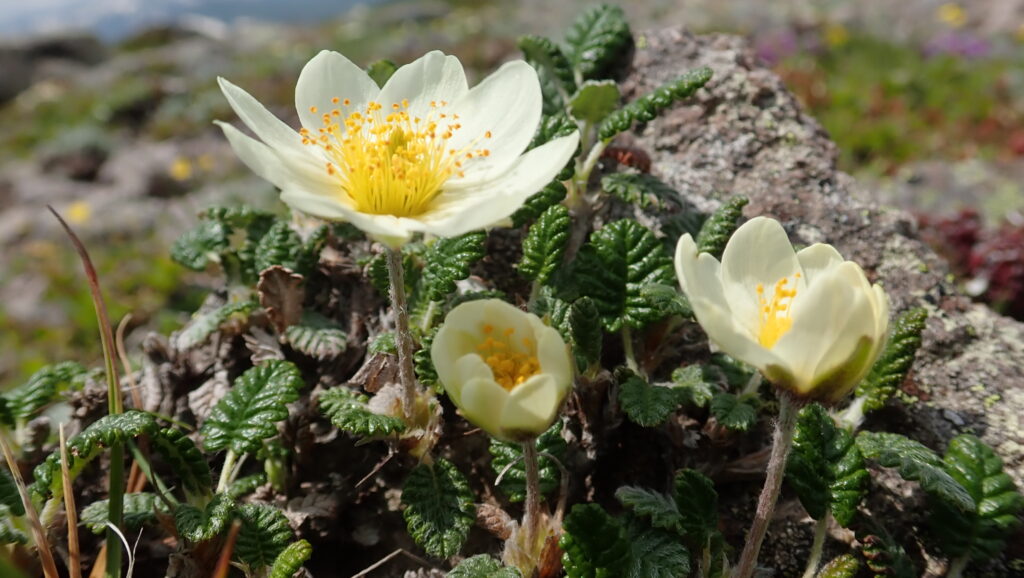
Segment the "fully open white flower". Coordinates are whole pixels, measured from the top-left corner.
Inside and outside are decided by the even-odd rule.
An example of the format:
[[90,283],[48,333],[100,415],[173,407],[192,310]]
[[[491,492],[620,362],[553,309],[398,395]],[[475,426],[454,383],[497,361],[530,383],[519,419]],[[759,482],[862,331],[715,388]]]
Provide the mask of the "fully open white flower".
[[535,315],[526,313],[503,301],[491,299],[472,301],[458,306],[449,313],[432,343],[431,356],[439,378],[450,398],[466,418],[498,439],[509,441],[521,441],[535,437],[550,428],[572,383],[572,368],[569,349],[557,331],[546,325]]
[[536,71],[522,60],[508,63],[470,90],[459,59],[434,51],[397,70],[382,89],[364,71],[337,52],[323,51],[305,65],[296,85],[296,105],[302,128],[297,132],[277,118],[246,92],[221,77],[220,85],[233,109],[259,140],[247,136],[227,123],[218,122],[239,157],[256,173],[281,189],[281,199],[297,210],[328,220],[348,221],[376,239],[394,248],[403,244],[417,231],[448,237],[495,225],[510,216],[525,200],[553,179],[576,151],[578,133],[557,139],[524,153],[541,119],[542,97]]
[[721,263],[706,252],[699,254],[691,235],[682,236],[677,246],[675,261],[677,274],[697,318],[714,345],[734,357],[758,368],[772,383],[800,397],[831,403],[840,400],[866,375],[882,349],[887,334],[889,309],[887,297],[879,285],[870,285],[858,264],[846,260],[829,244],[815,244],[795,253],[781,225],[775,220],[757,216],[737,229],[723,252]]

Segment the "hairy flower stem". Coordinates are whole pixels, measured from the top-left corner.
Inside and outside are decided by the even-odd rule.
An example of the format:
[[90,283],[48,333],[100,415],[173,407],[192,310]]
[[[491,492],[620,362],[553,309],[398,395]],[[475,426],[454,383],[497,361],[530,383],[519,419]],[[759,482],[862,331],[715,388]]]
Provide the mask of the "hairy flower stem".
[[780,492],[785,466],[792,444],[796,421],[797,405],[788,393],[779,391],[780,410],[773,439],[773,445],[766,473],[766,480],[757,505],[756,513],[739,562],[731,578],[750,578],[755,570],[758,556],[774,509]]
[[947,578],[960,578],[963,572],[967,567],[967,566],[970,561],[970,554],[966,554],[953,560],[950,565],[947,574],[946,573]]
[[641,370],[635,356],[632,332],[630,328],[624,325],[621,331],[621,335],[624,357],[628,368],[635,374],[642,375]]
[[816,523],[814,537],[810,553],[804,573],[802,578],[815,578],[817,570],[822,558],[824,544],[827,533],[828,522],[831,515],[827,510],[826,514]]
[[232,479],[232,472],[235,468],[236,461],[238,456],[234,451],[229,449],[225,457],[218,483],[216,490],[217,493],[221,493],[226,491],[233,480]]
[[[541,510],[539,470],[538,465],[538,456],[534,438],[523,443],[523,456],[526,478],[526,489],[524,513],[522,524],[522,529],[525,533],[525,538],[522,542],[530,547],[533,555],[532,547],[536,544],[542,516]],[[536,564],[540,560],[536,559],[532,561]],[[540,551],[534,553],[539,556]]]
[[404,415],[408,423],[412,421],[414,413],[414,406],[417,390],[413,367],[413,342],[409,327],[409,316],[405,290],[403,258],[400,250],[388,248],[386,253],[390,284],[392,306],[395,314],[396,324],[396,341],[399,365],[399,379],[403,389],[402,402]]

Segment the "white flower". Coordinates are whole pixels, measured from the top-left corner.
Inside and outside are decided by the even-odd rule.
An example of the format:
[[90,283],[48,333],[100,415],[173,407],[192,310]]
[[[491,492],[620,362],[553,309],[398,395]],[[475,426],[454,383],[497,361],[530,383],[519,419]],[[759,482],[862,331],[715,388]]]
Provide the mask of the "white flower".
[[686,234],[678,242],[675,259],[676,272],[697,317],[713,344],[730,355],[760,369],[770,382],[803,398],[832,403],[841,399],[866,375],[882,349],[888,331],[888,300],[880,285],[870,285],[858,264],[846,260],[829,244],[816,244],[795,253],[780,223],[760,216],[739,227],[727,244],[720,263],[707,253],[699,254],[692,238]]
[[431,347],[431,356],[439,378],[450,398],[467,420],[482,428],[496,438],[508,441],[521,441],[533,438],[547,430],[553,422],[572,384],[572,364],[568,347],[556,330],[546,325],[535,315],[526,313],[503,301],[491,299],[467,302],[452,309],[436,336]]
[[280,188],[283,201],[298,210],[323,219],[348,221],[372,237],[396,249],[418,231],[448,237],[499,224],[557,175],[577,149],[578,133],[554,140],[525,153],[541,118],[542,96],[535,70],[522,60],[508,63],[471,90],[458,58],[434,51],[397,70],[382,89],[364,71],[337,52],[323,51],[305,65],[296,84],[296,105],[302,128],[297,132],[277,118],[246,92],[221,77],[220,85],[233,109],[259,140],[248,137],[230,125],[218,122],[237,154],[257,174]]

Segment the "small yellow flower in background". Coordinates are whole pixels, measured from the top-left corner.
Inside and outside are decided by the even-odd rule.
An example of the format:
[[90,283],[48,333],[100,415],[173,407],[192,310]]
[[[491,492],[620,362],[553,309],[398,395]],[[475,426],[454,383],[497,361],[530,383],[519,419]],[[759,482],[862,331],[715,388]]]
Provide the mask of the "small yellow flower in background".
[[524,153],[541,119],[542,95],[535,70],[522,60],[507,63],[471,90],[459,59],[434,51],[397,70],[382,89],[364,71],[337,52],[323,51],[306,64],[296,84],[296,105],[302,126],[298,133],[271,114],[249,94],[222,78],[218,81],[232,108],[260,140],[252,139],[226,123],[219,123],[240,159],[257,174],[281,189],[281,199],[295,209],[328,220],[347,221],[393,249],[405,244],[417,231],[448,237],[499,224],[557,175],[576,151],[579,133],[557,139]]
[[196,158],[196,163],[201,170],[207,172],[212,171],[215,167],[215,160],[213,156],[209,154],[202,154]]
[[870,285],[858,264],[846,260],[829,244],[816,244],[795,253],[782,226],[775,220],[757,216],[737,229],[723,252],[721,263],[707,253],[698,254],[697,246],[689,234],[680,238],[674,262],[680,283],[689,298],[695,314],[713,344],[730,355],[758,368],[771,383],[801,398],[830,403],[838,402],[867,374],[883,347],[888,327],[889,302],[880,285]]
[[177,157],[168,169],[168,173],[175,181],[184,181],[190,179],[193,174],[193,168],[192,163],[187,157]]
[[824,37],[827,45],[833,48],[841,47],[849,41],[849,32],[846,27],[837,23],[828,25],[824,32]]
[[950,2],[942,5],[938,8],[937,13],[938,19],[945,24],[953,28],[959,28],[965,25],[967,21],[967,17],[966,13],[960,5]]
[[92,209],[89,203],[85,201],[75,201],[68,206],[65,215],[69,223],[76,224],[86,223],[92,216]]
[[572,384],[573,372],[569,349],[557,331],[546,325],[535,315],[526,313],[503,301],[491,299],[472,301],[458,306],[451,311],[433,341],[431,356],[441,382],[453,403],[460,409],[465,418],[498,439],[508,441],[522,441],[534,438],[551,426]]

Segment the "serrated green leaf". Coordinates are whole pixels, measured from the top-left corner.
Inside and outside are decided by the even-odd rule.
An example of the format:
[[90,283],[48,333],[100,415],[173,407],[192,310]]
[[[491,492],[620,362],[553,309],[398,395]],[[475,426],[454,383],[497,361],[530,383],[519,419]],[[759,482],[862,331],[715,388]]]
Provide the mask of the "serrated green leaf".
[[34,373],[27,382],[2,394],[5,401],[7,413],[13,421],[7,424],[13,426],[15,421],[28,420],[36,414],[52,403],[58,401],[60,395],[71,387],[77,378],[87,373],[86,368],[77,362],[64,362],[46,366]]
[[670,495],[634,486],[622,486],[616,490],[615,497],[621,504],[632,511],[636,517],[647,519],[652,527],[671,531],[680,536],[683,532],[683,517],[678,508],[675,499]]
[[234,557],[253,568],[258,569],[271,566],[293,538],[293,533],[284,514],[278,509],[268,504],[248,503],[238,507],[236,512],[241,524],[235,547]]
[[658,317],[676,316],[690,318],[694,317],[692,308],[687,297],[673,285],[653,284],[642,287],[640,293],[642,298],[651,304],[654,309],[658,311]]
[[530,228],[522,244],[523,256],[517,267],[520,273],[529,279],[543,285],[548,284],[552,274],[562,264],[562,260],[571,231],[572,223],[568,209],[561,205],[556,204],[544,211]]
[[457,554],[461,548],[475,519],[475,508],[473,504],[473,494],[465,478],[452,463],[439,458],[433,465],[421,464],[411,471],[402,492],[402,502],[405,507],[403,514],[410,535],[429,555],[439,558],[448,558]]
[[595,363],[600,360],[603,341],[603,331],[599,311],[593,300],[585,296],[578,299],[569,306],[565,320],[568,325],[569,340],[573,347],[575,353],[590,363]]
[[856,578],[860,569],[860,563],[854,555],[844,554],[832,560],[819,571],[816,578]]
[[[491,438],[488,452],[492,455],[491,468],[496,477],[504,472],[499,487],[511,502],[522,502],[525,498],[525,469],[522,459],[522,449],[520,444],[504,442]],[[534,441],[538,454],[549,454],[560,460],[564,458],[568,443],[561,437],[562,421],[556,421],[552,426]],[[559,488],[562,474],[556,463],[544,455],[538,457],[538,469],[541,493],[547,496]]]
[[226,491],[227,494],[236,500],[255,491],[259,487],[268,482],[266,473],[259,473],[240,478],[231,483]]
[[[138,532],[144,525],[155,523],[157,519],[157,511],[167,513],[166,505],[160,500],[156,494],[145,492],[127,493],[123,495],[123,514],[122,529],[131,532]],[[98,534],[106,532],[108,518],[109,500],[103,499],[91,503],[82,510],[79,517],[80,522],[89,528],[93,533]]]
[[945,471],[943,462],[932,450],[917,442],[898,434],[883,432],[860,432],[856,438],[856,444],[865,458],[875,460],[883,466],[895,468],[904,479],[920,482],[923,489],[939,498],[944,502],[966,513],[972,513],[976,511],[974,500],[964,487]]
[[[162,457],[168,468],[176,474],[179,484],[189,495],[196,496],[202,495],[211,489],[211,473],[205,457],[189,436],[183,432],[173,428],[159,428],[155,434],[149,434],[150,448]],[[154,416],[154,425],[158,424]]]
[[975,511],[966,513],[959,510],[955,504],[947,504],[941,495],[932,500],[930,528],[938,539],[940,547],[951,557],[968,557],[973,560],[981,560],[997,556],[1020,523],[1019,514],[1024,508],[1024,498],[1016,487],[1012,478],[1004,472],[1002,461],[991,448],[975,436],[963,434],[954,438],[950,443],[943,461],[945,471],[966,489],[976,506]]
[[288,545],[277,557],[274,561],[269,573],[269,578],[292,578],[293,576],[311,556],[312,552],[312,547],[309,542],[303,539]]
[[[535,134],[528,147],[527,150],[533,149],[559,137],[567,136],[578,130],[577,123],[560,110],[556,113],[543,116]],[[562,195],[563,199],[565,192],[563,188]],[[515,226],[519,226],[523,223],[516,223]],[[514,216],[513,220],[515,224]]]
[[644,208],[651,206],[661,208],[679,204],[679,193],[674,189],[653,175],[642,173],[620,173],[608,174],[601,179],[601,187],[604,192],[614,196],[625,202]]
[[830,511],[841,526],[846,527],[852,522],[857,506],[866,493],[870,476],[865,467],[864,460],[850,432],[837,426],[824,408],[816,403],[802,409],[798,415],[792,449],[787,463],[785,478],[786,483],[795,490],[804,508],[813,519],[820,520]]
[[545,37],[536,35],[526,35],[518,38],[517,45],[524,55],[524,59],[542,74],[546,75],[558,83],[560,93],[571,94],[575,92],[576,86],[572,66],[567,57],[556,43]]
[[[28,544],[28,534],[16,525],[15,516],[6,504],[0,504],[0,545],[11,544]],[[4,559],[0,557],[0,564]]]
[[742,215],[742,209],[750,202],[746,197],[736,196],[727,201],[705,220],[696,239],[698,252],[708,253],[717,259],[720,259],[728,240],[738,227],[737,223]]
[[916,568],[903,547],[886,532],[880,532],[864,536],[858,534],[857,538],[862,543],[862,552],[868,569],[875,573],[875,578],[915,578],[919,576]]
[[443,386],[440,384],[436,369],[434,366],[430,350],[438,329],[434,327],[420,339],[420,348],[415,351],[413,358],[415,374],[419,383],[426,387],[434,389],[436,393],[440,394],[443,390]]
[[610,78],[617,66],[621,65],[632,41],[631,31],[622,8],[616,5],[603,4],[592,7],[581,14],[568,29],[566,36],[567,54],[573,66],[584,80]]
[[643,295],[643,287],[653,284],[670,284],[675,282],[672,264],[663,247],[652,232],[635,221],[627,219],[610,223],[592,234],[589,242],[582,248],[573,264],[571,275],[581,294],[590,297],[599,310],[605,330],[617,333],[623,326],[638,329],[657,319],[660,312],[650,300]]
[[276,423],[288,417],[287,404],[297,400],[299,391],[304,385],[301,375],[293,363],[281,360],[270,360],[248,370],[236,379],[231,389],[214,407],[207,419],[200,428],[200,433],[204,439],[204,448],[208,453],[228,449],[239,455],[256,452],[260,447],[262,441],[277,434]]
[[485,255],[486,232],[476,231],[456,237],[439,239],[430,246],[426,253],[422,276],[422,294],[430,301],[442,301],[456,289],[456,282],[466,278],[469,274],[471,266]]
[[387,436],[405,430],[405,423],[401,418],[373,413],[367,406],[369,398],[348,387],[342,386],[328,389],[320,395],[318,403],[321,412],[330,419],[333,424],[340,429],[361,437]]
[[689,576],[691,565],[689,552],[675,533],[655,528],[651,528],[635,520],[627,526],[631,554],[631,562],[625,574],[626,578],[677,578]]
[[576,504],[563,522],[563,532],[559,544],[563,551],[563,565],[567,578],[615,578],[624,575],[631,563],[631,549],[626,529],[621,522],[609,515],[597,504]]
[[259,307],[258,303],[251,301],[243,301],[241,302],[229,303],[210,311],[194,317],[185,328],[178,333],[175,339],[175,345],[177,349],[182,350],[189,349],[202,344],[225,323],[234,317],[248,317],[249,313]]
[[710,80],[712,75],[711,68],[703,67],[684,74],[678,78],[663,85],[654,91],[637,99],[609,115],[601,124],[599,130],[599,136],[602,141],[608,142],[618,134],[629,129],[634,122],[646,123],[652,120],[665,109],[675,102],[689,97]]
[[347,347],[347,335],[341,326],[332,320],[318,313],[311,311],[303,311],[301,321],[297,324],[288,326],[285,331],[285,337],[292,348],[306,355],[321,359],[333,359],[345,351]]
[[398,66],[390,60],[386,59],[380,59],[370,64],[366,70],[367,75],[380,87],[382,88],[394,73],[398,70]]
[[912,365],[916,353],[921,344],[921,334],[925,327],[927,312],[921,308],[915,308],[902,313],[893,324],[889,339],[883,352],[872,368],[868,375],[856,388],[856,396],[867,398],[864,405],[864,411],[869,412],[881,409],[904,380]]
[[567,192],[564,185],[559,180],[554,180],[538,192],[528,198],[526,201],[511,217],[512,222],[515,227],[519,227],[535,219],[550,207],[556,205],[566,198]]
[[216,206],[208,208],[200,214],[200,218],[206,221],[217,222],[231,230],[238,229],[245,229],[255,231],[266,231],[272,225],[275,220],[274,214],[270,212],[253,208],[245,205],[234,205],[230,206]]
[[645,427],[652,427],[664,423],[668,418],[679,406],[679,396],[673,388],[648,384],[645,380],[634,375],[627,378],[619,387],[618,401],[623,411],[632,422]]
[[447,578],[520,578],[521,574],[517,569],[503,566],[501,562],[486,554],[480,554],[465,559],[461,562],[447,574]]
[[219,493],[214,495],[211,501],[202,509],[187,503],[179,504],[174,513],[175,526],[180,536],[194,543],[206,541],[220,534],[230,522],[234,512],[235,504],[233,498],[223,493]]
[[718,525],[718,495],[711,480],[696,470],[688,469],[682,469],[676,473],[673,486],[673,497],[681,517],[680,529],[683,535],[695,544],[704,545],[714,534]]
[[705,379],[704,370],[700,365],[695,364],[675,369],[671,375],[672,387],[677,391],[681,403],[701,408],[707,406],[714,396],[716,388]]
[[17,487],[13,479],[7,469],[0,467],[0,506],[5,506],[8,510],[10,514],[17,516],[24,516],[25,512],[24,505]]
[[757,420],[756,396],[751,395],[739,396],[726,392],[717,392],[713,397],[710,403],[710,412],[723,427],[738,431],[747,431]]
[[260,238],[255,247],[254,258],[254,267],[257,273],[275,265],[279,265],[297,273],[302,274],[309,272],[299,270],[305,248],[300,237],[286,221],[275,221],[267,233]]
[[380,334],[368,345],[368,355],[384,354],[391,355],[397,355],[397,346],[394,332],[389,331]]
[[229,249],[229,236],[231,231],[220,222],[214,221],[202,221],[194,228],[186,232],[173,243],[170,252],[171,259],[183,266],[194,271],[204,271],[211,260],[219,261],[221,253]]
[[618,106],[620,95],[617,83],[611,80],[596,81],[588,80],[581,85],[574,96],[570,99],[569,108],[572,116],[578,120],[596,124],[600,122]]

